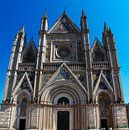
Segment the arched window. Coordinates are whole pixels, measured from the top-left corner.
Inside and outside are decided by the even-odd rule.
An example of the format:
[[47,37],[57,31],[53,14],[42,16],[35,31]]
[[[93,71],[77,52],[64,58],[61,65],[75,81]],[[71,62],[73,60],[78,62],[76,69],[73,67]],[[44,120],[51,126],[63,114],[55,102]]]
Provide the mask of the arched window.
[[25,97],[21,100],[20,109],[20,116],[26,116],[27,103],[27,99]]
[[62,97],[58,99],[58,105],[69,105],[69,99],[65,97]]

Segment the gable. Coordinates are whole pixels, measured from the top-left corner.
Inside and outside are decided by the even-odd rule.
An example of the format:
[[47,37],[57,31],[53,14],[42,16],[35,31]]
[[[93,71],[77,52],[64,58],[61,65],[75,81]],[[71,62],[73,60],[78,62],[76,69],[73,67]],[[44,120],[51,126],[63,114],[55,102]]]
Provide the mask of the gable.
[[35,63],[36,62],[37,50],[34,42],[32,41],[34,40],[31,40],[23,52],[23,63]]
[[96,38],[94,42],[91,50],[92,54],[92,57],[93,61],[106,61],[107,60],[106,55],[106,53],[103,47],[97,38]]
[[69,80],[76,83],[84,89],[86,90],[86,89],[78,79],[69,68],[64,62],[55,73],[49,80],[46,84],[45,86],[48,86],[52,83],[57,81],[66,80],[66,81]]
[[64,13],[57,21],[56,23],[55,21],[55,23],[48,32],[49,33],[67,33],[80,32],[79,28],[75,25],[71,19]]
[[13,91],[13,95],[14,95],[19,91],[23,90],[24,89],[31,93],[33,92],[32,84],[31,83],[28,75],[26,71],[17,85],[14,89]]
[[72,75],[70,73],[65,67],[61,67],[57,75],[54,79],[53,81],[60,80],[74,80]]
[[94,95],[98,92],[96,91],[103,90],[108,91],[112,93],[113,91],[113,89],[108,81],[106,77],[102,72],[103,71],[101,71],[96,83],[94,88],[93,95]]

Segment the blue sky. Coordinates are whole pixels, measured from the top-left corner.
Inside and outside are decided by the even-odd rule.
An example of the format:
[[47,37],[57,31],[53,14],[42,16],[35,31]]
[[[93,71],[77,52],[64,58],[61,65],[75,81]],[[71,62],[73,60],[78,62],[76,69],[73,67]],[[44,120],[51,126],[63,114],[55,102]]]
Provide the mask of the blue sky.
[[129,101],[129,82],[128,84],[129,78],[129,0],[74,0],[0,0],[0,100],[1,102],[2,98],[4,87],[5,78],[10,56],[12,45],[14,38],[14,37],[19,29],[24,25],[25,25],[27,36],[27,41],[29,41],[32,36],[33,36],[37,46],[38,42],[38,32],[40,27],[41,19],[41,18],[44,13],[46,9],[48,13],[49,26],[50,28],[53,24],[62,13],[65,7],[67,13],[80,28],[80,19],[82,8],[84,9],[86,14],[88,18],[88,23],[90,31],[90,36],[91,46],[93,42],[96,35],[98,37],[101,42],[102,40],[102,35],[104,20],[107,24],[107,25],[111,27],[114,34],[119,58],[119,62],[121,67],[121,77],[125,101],[127,104]]

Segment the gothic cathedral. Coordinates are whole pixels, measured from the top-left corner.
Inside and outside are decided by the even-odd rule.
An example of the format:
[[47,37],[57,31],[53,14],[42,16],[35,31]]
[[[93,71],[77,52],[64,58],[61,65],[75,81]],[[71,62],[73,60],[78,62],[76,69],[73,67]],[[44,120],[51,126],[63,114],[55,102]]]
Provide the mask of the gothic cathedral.
[[117,55],[116,47],[113,34],[110,28],[109,29],[105,23],[102,35],[102,44],[96,37],[91,47],[90,45],[88,24],[87,23],[87,18],[83,9],[80,21],[80,29],[68,16],[65,11],[62,14],[52,27],[48,29],[48,18],[46,13],[42,18],[39,34],[39,41],[38,48],[36,48],[33,37],[27,45],[24,27],[18,32],[14,40],[10,61],[6,77],[5,88],[3,99],[0,112],[0,130],[99,130],[101,127],[105,130],[111,129],[116,130],[127,130],[128,128],[127,110],[124,101],[120,77],[120,68]]

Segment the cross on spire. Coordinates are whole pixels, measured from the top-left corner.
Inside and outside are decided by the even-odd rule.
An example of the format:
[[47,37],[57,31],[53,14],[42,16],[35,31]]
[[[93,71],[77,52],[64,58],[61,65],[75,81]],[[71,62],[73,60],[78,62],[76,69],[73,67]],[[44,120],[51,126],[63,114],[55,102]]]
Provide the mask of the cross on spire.
[[66,7],[63,7],[63,12],[65,15],[66,11]]

